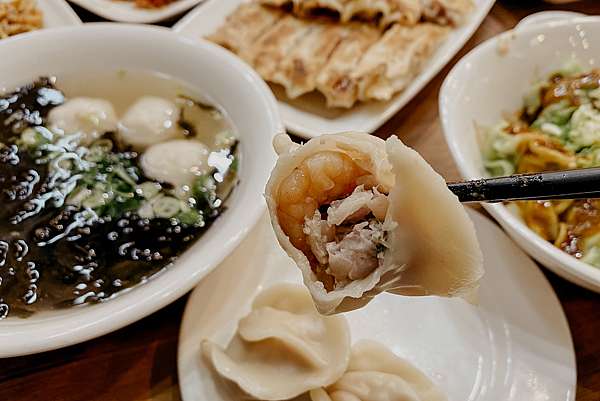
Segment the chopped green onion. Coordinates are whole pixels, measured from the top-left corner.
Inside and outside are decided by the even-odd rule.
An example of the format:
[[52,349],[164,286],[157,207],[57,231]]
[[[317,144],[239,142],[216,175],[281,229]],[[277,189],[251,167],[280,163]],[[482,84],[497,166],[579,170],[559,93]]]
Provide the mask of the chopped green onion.
[[141,184],[140,184],[136,187],[136,191],[138,194],[146,199],[150,199],[157,195],[161,190],[162,186],[158,183],[148,181]]
[[209,174],[205,174],[196,178],[193,184],[192,188],[192,192],[200,207],[204,205],[211,209],[215,209],[220,205],[220,201],[216,193],[217,189],[216,183],[213,177]]
[[190,226],[200,226],[200,227],[204,225],[204,219],[202,213],[194,209],[190,209],[180,213],[176,216],[178,221],[182,224]]
[[180,200],[172,197],[166,196],[158,196],[152,200],[152,207],[154,212],[157,217],[164,218],[169,218],[173,217],[178,214],[181,210],[180,204]]

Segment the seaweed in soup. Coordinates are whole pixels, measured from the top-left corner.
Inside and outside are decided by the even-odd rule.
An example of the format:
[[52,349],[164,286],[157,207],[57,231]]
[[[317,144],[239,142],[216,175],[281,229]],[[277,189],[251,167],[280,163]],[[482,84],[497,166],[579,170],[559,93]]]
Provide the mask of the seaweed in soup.
[[237,180],[237,140],[231,140],[211,154],[219,163],[210,172],[195,179],[187,196],[177,197],[169,184],[155,182],[145,177],[139,166],[139,154],[120,144],[110,132],[85,148],[67,135],[60,135],[45,127],[47,116],[50,110],[65,101],[65,97],[54,85],[54,79],[42,78],[32,84],[24,86],[0,99],[0,200],[3,206],[0,210],[0,320],[10,315],[26,316],[37,311],[106,300],[123,290],[142,282],[167,267],[197,239],[225,209],[224,202]]
[[12,93],[0,98],[0,141],[5,142],[13,138],[15,134],[21,133],[25,128],[33,126],[38,126],[42,124],[50,109],[64,102],[64,94],[54,87],[54,78],[43,77],[32,83],[19,88]]

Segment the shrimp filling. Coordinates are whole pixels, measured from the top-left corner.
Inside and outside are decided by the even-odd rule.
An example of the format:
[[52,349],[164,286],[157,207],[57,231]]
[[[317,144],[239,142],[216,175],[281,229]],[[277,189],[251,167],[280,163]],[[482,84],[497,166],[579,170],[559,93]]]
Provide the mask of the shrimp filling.
[[278,216],[280,225],[294,246],[305,254],[309,261],[312,269],[328,291],[341,287],[350,281],[364,278],[382,264],[385,250],[387,233],[384,222],[388,204],[387,195],[378,190],[375,177],[367,171],[363,169],[351,158],[344,153],[333,151],[323,151],[308,157],[281,183],[278,192]]

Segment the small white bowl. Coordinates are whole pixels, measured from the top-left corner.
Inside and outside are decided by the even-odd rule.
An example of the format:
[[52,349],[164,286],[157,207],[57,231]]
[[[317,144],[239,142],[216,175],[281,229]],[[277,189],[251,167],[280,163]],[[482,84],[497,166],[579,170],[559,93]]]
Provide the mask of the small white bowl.
[[20,35],[0,42],[0,89],[11,89],[45,75],[66,75],[89,69],[96,71],[127,70],[148,70],[168,75],[183,81],[224,109],[239,132],[241,156],[240,181],[228,202],[228,208],[200,239],[169,268],[153,277],[147,282],[103,303],[37,313],[25,319],[10,317],[0,322],[0,358],[37,352],[58,348],[93,338],[127,325],[163,307],[188,291],[223,260],[239,243],[254,225],[264,211],[263,189],[276,159],[271,145],[272,137],[283,130],[276,102],[272,94],[260,77],[242,62],[220,47],[204,41],[186,39],[164,28],[103,23],[53,29]]
[[[474,123],[485,126],[494,125],[501,121],[504,113],[515,111],[522,107],[523,96],[534,81],[555,70],[571,59],[577,59],[584,68],[598,68],[600,61],[600,43],[596,40],[600,35],[600,17],[586,17],[522,26],[515,30],[506,32],[481,44],[460,60],[447,77],[440,92],[439,104],[443,130],[452,155],[464,179],[474,179],[486,176],[476,135]],[[544,240],[527,227],[521,219],[501,204],[483,204],[487,211],[495,217],[502,226],[522,248],[538,261],[559,275],[583,287],[600,292],[600,269],[584,263],[560,250]]]

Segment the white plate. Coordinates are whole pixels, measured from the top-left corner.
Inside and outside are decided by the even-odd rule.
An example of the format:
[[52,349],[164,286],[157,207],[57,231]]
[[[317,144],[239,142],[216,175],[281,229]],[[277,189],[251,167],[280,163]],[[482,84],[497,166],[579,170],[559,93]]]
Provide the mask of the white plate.
[[[288,130],[305,138],[311,138],[326,133],[334,133],[346,131],[357,131],[371,133],[382,125],[405,105],[431,80],[462,47],[479,26],[493,5],[494,0],[475,0],[476,8],[465,25],[451,33],[446,41],[427,64],[421,73],[405,91],[398,94],[388,102],[371,102],[360,104],[348,110],[338,109],[327,109],[321,96],[315,93],[307,95],[293,101],[279,101],[282,117]],[[197,39],[215,31],[223,23],[225,19],[243,0],[207,0],[204,4],[200,5],[179,21],[173,28],[177,32],[188,37]],[[283,100],[280,88],[275,87],[276,96]]]
[[176,0],[172,3],[156,9],[145,9],[136,7],[133,1],[125,0],[69,0],[95,14],[109,20],[120,22],[143,23],[156,23],[179,15],[203,1],[204,0]]
[[[0,322],[0,358],[50,350],[94,338],[127,325],[163,307],[188,291],[223,260],[241,241],[264,212],[264,187],[275,161],[275,156],[271,146],[272,136],[283,131],[275,100],[268,88],[256,73],[219,46],[203,41],[190,41],[165,28],[148,26],[106,23],[52,29],[24,34],[0,41],[0,89],[11,89],[45,75],[55,75],[59,77],[89,71],[150,71],[179,79],[206,97],[207,101],[221,106],[239,131],[241,156],[240,181],[228,202],[228,207],[213,225],[170,267],[155,275],[145,282],[109,300],[98,304],[39,312],[25,319],[10,316]],[[161,49],[161,57],[157,57],[156,49]]]
[[[521,108],[524,94],[534,81],[561,67],[570,59],[577,59],[584,67],[597,68],[600,61],[600,42],[591,39],[600,36],[600,17],[573,18],[571,14],[563,15],[566,19],[555,19],[562,14],[541,13],[528,19],[534,25],[520,24],[517,29],[499,35],[480,45],[460,60],[448,75],[441,89],[439,103],[441,119],[445,137],[457,167],[465,179],[476,179],[487,175],[483,166],[474,123],[485,126],[491,126],[500,122],[505,115]],[[518,214],[514,214],[502,204],[485,204],[486,208],[521,247],[541,263],[562,277],[596,292],[600,292],[600,269],[584,263],[555,247],[529,229]],[[546,21],[539,24],[535,21]]]
[[43,13],[43,29],[64,26],[78,25],[82,23],[80,19],[74,11],[65,0],[37,0],[38,6]]
[[[397,354],[409,360],[421,369],[448,395],[449,401],[475,401],[524,400],[569,401],[574,399],[576,382],[575,358],[568,325],[560,305],[551,287],[534,263],[494,224],[476,212],[469,211],[475,224],[484,255],[486,272],[480,291],[480,304],[478,308],[456,299],[426,298],[407,298],[383,293],[364,308],[345,314],[349,321],[353,342],[366,337],[384,343]],[[279,247],[266,216],[241,245],[210,275],[198,285],[188,300],[180,333],[178,355],[178,371],[183,401],[229,400],[211,377],[211,372],[200,355],[200,340],[207,338],[225,346],[233,335],[238,319],[249,312],[251,299],[262,289],[280,281],[302,283],[299,271]]]

